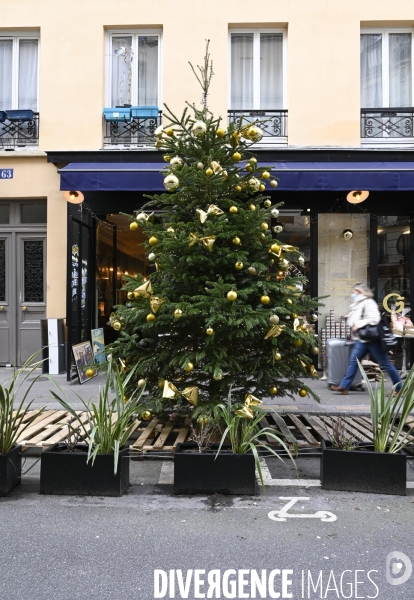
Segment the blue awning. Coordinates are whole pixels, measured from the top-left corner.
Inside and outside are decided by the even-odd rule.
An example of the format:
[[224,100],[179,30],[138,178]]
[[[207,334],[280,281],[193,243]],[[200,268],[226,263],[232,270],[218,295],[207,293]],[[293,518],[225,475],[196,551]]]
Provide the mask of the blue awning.
[[[271,173],[280,179],[278,189],[282,191],[313,191],[322,190],[326,191],[364,189],[371,191],[407,191],[414,190],[414,162],[372,162],[368,163],[346,162],[342,163],[328,162],[269,162],[262,164],[273,168]],[[166,167],[166,163],[72,163],[58,171],[61,176],[60,190],[101,191],[143,191],[154,192],[165,191],[163,185],[163,176],[160,171]]]

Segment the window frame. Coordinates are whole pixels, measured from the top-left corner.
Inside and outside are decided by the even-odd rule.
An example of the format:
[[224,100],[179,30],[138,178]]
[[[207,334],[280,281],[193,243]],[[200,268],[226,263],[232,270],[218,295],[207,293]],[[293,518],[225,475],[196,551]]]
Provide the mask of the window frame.
[[[163,42],[162,29],[129,28],[125,29],[114,29],[106,30],[105,41],[105,107],[112,107],[111,97],[112,83],[112,57],[111,50],[113,37],[121,36],[132,36],[132,46],[134,53],[134,57],[138,57],[138,37],[147,35],[158,36],[158,87],[157,91],[158,97],[158,108],[162,108],[162,70]],[[131,104],[137,107],[138,95],[138,84],[137,69],[133,69],[131,77]]]
[[[0,40],[12,40],[13,44],[12,51],[12,106],[8,107],[0,107],[0,110],[14,110],[19,109],[18,105],[19,93],[19,44],[20,40],[33,39],[37,39],[38,43],[37,71],[36,108],[34,112],[39,112],[39,95],[40,89],[39,85],[40,73],[40,32],[32,31],[14,31],[10,33],[0,29]],[[21,109],[25,109],[27,107],[21,107]]]
[[282,48],[282,67],[283,71],[282,76],[282,92],[283,106],[279,110],[288,110],[287,79],[287,28],[229,28],[228,45],[228,79],[229,83],[228,88],[228,107],[232,111],[231,100],[231,71],[232,67],[231,60],[231,37],[233,33],[253,33],[253,106],[250,110],[267,110],[260,107],[260,33],[280,33],[283,35]]
[[[411,33],[411,105],[408,107],[413,107],[414,87],[414,27],[406,27],[368,28],[360,28],[360,36],[366,34],[382,34],[382,97],[383,99],[381,108],[409,108],[407,107],[390,107],[389,66],[389,34],[398,33]],[[360,75],[360,95],[361,93],[361,73]],[[369,108],[369,107],[360,106],[362,109]],[[361,49],[361,38],[360,40],[360,51]]]

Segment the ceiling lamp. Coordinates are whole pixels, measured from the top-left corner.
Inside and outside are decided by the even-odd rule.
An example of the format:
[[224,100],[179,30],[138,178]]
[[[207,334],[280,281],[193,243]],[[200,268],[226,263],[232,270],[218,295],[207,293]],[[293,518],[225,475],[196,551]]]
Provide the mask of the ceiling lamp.
[[64,191],[63,194],[64,197],[69,203],[78,204],[82,203],[84,200],[84,195],[79,191]]
[[367,191],[363,191],[357,190],[355,191],[351,191],[347,196],[347,201],[352,204],[356,204],[360,203],[364,201],[368,198],[369,194],[369,192]]

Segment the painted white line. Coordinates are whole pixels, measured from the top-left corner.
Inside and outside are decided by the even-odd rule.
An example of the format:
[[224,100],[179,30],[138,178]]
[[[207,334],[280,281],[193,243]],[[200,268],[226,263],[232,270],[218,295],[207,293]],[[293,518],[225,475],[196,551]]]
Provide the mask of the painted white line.
[[318,519],[324,522],[333,522],[337,520],[337,516],[333,513],[328,511],[318,511],[312,514],[296,513],[288,513],[288,510],[294,506],[299,501],[305,501],[309,500],[309,497],[279,497],[280,500],[290,500],[282,509],[268,512],[268,517],[269,519],[280,522],[285,522],[287,518],[314,519]]
[[414,489],[414,482],[407,482],[407,486],[406,484],[407,489]]
[[163,461],[162,464],[158,484],[163,484],[174,485],[174,465],[173,461]]
[[[273,479],[267,465],[265,459],[260,459],[260,464],[265,485],[266,486],[277,486],[286,487],[290,486],[303,487],[320,487],[321,485],[320,480],[314,479],[301,479],[297,478],[293,479]],[[256,471],[256,477],[258,482],[260,483],[260,479],[257,469]]]

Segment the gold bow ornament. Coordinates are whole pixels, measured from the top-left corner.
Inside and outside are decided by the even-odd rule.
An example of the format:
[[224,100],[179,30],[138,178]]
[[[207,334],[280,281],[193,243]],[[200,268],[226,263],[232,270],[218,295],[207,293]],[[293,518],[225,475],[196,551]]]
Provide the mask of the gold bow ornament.
[[160,307],[165,301],[164,299],[157,297],[153,296],[151,297],[150,298],[150,307],[154,314],[156,314]]
[[293,252],[297,251],[297,247],[290,245],[283,245],[279,246],[278,244],[273,244],[269,250],[269,254],[273,257],[277,258],[281,258],[282,256],[282,252]]
[[210,252],[212,250],[216,237],[217,236],[207,236],[199,238],[199,237],[192,233],[190,233],[189,236],[189,246],[192,246],[198,242],[202,243],[206,249],[207,248]]
[[211,215],[216,216],[224,214],[224,212],[217,206],[213,204],[208,207],[208,208],[207,212],[201,209],[197,209],[196,212],[200,219],[200,223],[204,224],[210,214]]
[[252,419],[254,418],[254,414],[250,407],[254,406],[258,406],[263,402],[251,394],[246,394],[245,399],[244,405],[242,408],[235,411],[235,415],[246,418]]
[[146,298],[150,298],[152,294],[152,286],[151,281],[147,281],[138,287],[134,290],[134,293],[139,295],[141,297]]
[[154,220],[154,213],[148,214],[141,212],[136,217],[136,221],[141,222],[149,222],[147,221],[153,222]]
[[192,386],[186,387],[181,393],[172,382],[165,380],[164,385],[162,397],[166,399],[176,398],[175,397],[181,394],[185,398],[192,404],[196,407],[198,404],[198,386]]
[[273,326],[269,329],[264,338],[265,339],[267,339],[273,337],[278,337],[283,331],[285,327],[285,325],[276,325],[274,326]]

